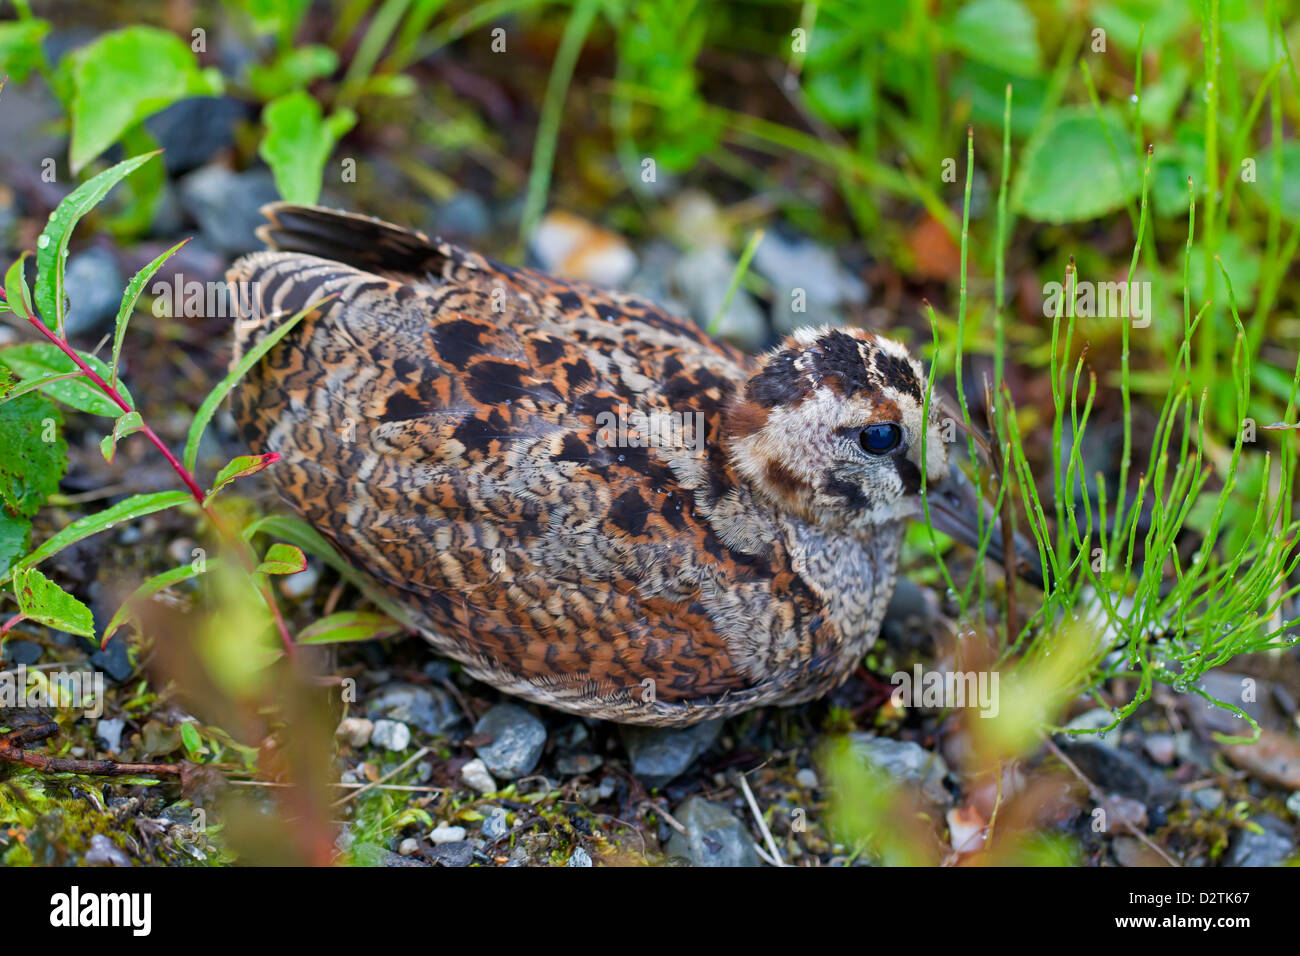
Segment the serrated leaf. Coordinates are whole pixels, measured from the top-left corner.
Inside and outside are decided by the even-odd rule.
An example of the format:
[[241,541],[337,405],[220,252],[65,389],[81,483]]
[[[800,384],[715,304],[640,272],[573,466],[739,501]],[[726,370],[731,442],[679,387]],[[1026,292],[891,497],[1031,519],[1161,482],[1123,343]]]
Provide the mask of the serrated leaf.
[[72,544],[114,527],[118,523],[129,521],[194,500],[189,493],[178,490],[137,495],[133,496],[94,514],[83,517],[66,526],[28,555],[19,563],[21,567],[32,567]]
[[64,198],[55,209],[37,242],[37,261],[38,271],[35,286],[35,303],[39,316],[47,327],[63,337],[65,306],[65,281],[66,251],[77,222],[107,194],[117,183],[158,153],[154,152],[130,158],[93,177]]
[[212,488],[206,495],[205,502],[210,500],[226,485],[239,478],[248,476],[258,473],[270,465],[280,460],[281,456],[277,453],[272,452],[260,455],[239,456],[231,461],[218,472]]
[[295,644],[326,644],[372,640],[400,633],[404,630],[404,626],[386,615],[374,612],[350,611],[335,613],[314,622],[300,631]]
[[263,124],[266,130],[258,154],[271,167],[279,193],[286,201],[313,204],[319,197],[324,167],[335,144],[356,122],[356,114],[346,107],[323,119],[321,105],[305,91],[295,91],[268,103],[263,112]]
[[0,510],[12,516],[30,518],[56,489],[67,467],[67,446],[62,434],[62,416],[58,408],[41,396],[30,394],[0,404],[0,459]]
[[[1129,134],[1113,115],[1105,115],[1105,128],[1091,107],[1058,110],[1053,126],[1028,146],[1012,195],[1012,203],[1016,211],[1041,222],[1062,223],[1093,219],[1121,208],[1137,194],[1139,186],[1138,170]],[[1107,134],[1114,146],[1114,153],[1107,141]]]
[[263,560],[255,570],[260,573],[285,575],[298,573],[306,569],[307,565],[306,557],[301,549],[296,546],[276,542],[270,546]]
[[200,442],[207,425],[215,413],[217,408],[239,380],[306,315],[334,297],[330,295],[310,304],[271,332],[263,336],[256,344],[246,351],[238,363],[206,397],[195,414],[188,432],[183,458],[184,467],[193,472]]
[[93,614],[88,607],[35,569],[24,568],[14,571],[13,585],[20,611],[30,620],[76,635],[92,637],[94,633]]
[[[116,418],[124,413],[94,382],[84,376],[65,377],[79,371],[77,364],[57,346],[50,342],[29,342],[0,349],[0,362],[14,371],[24,382],[49,377],[59,377],[40,388],[42,393],[77,410]],[[103,361],[87,353],[78,352],[79,357],[102,378],[106,380],[111,371]],[[117,391],[129,405],[134,406],[134,401],[127,389],[120,384]]]
[[122,438],[143,429],[143,422],[139,412],[133,411],[121,415],[115,422],[112,432],[104,437],[100,442],[101,451],[106,461],[111,463],[115,456],[117,442]]
[[103,641],[105,645],[118,628],[131,618],[133,607],[140,601],[183,581],[188,580],[217,567],[220,563],[219,559],[213,559],[203,564],[195,562],[175,568],[149,578],[140,584],[122,604],[115,613],[104,630]]
[[216,69],[201,69],[191,47],[169,31],[147,26],[134,26],[108,33],[71,54],[74,94],[71,106],[72,126],[70,165],[74,174],[114,143],[129,128],[180,99],[198,96],[216,96],[224,90],[220,75]]

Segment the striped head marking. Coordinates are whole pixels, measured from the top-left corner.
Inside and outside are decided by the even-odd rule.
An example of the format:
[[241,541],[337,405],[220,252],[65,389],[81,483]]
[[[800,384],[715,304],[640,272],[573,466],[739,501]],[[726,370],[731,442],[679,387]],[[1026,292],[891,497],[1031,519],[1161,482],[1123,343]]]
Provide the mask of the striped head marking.
[[[885,524],[913,516],[919,508],[923,406],[926,381],[922,367],[901,344],[859,329],[801,328],[762,359],[762,368],[750,378],[728,415],[729,454],[737,471],[779,508],[830,528]],[[949,462],[935,403],[932,399],[926,451],[928,481],[938,482],[948,475]]]

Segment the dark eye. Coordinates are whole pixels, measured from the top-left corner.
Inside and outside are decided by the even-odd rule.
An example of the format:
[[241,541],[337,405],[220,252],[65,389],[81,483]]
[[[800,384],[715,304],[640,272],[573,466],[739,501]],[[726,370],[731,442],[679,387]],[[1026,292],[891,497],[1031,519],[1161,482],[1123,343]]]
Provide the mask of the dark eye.
[[895,449],[900,444],[902,433],[898,425],[890,423],[869,425],[861,430],[859,434],[859,442],[863,450],[870,454],[877,455],[883,455]]

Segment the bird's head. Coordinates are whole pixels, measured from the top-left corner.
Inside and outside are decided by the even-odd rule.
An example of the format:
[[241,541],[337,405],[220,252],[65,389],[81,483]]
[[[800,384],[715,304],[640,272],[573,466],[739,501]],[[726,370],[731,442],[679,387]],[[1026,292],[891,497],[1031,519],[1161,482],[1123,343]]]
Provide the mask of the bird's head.
[[[926,494],[933,526],[965,543],[975,545],[980,510],[991,524],[995,519],[948,453],[955,431],[936,396],[930,400],[928,422],[925,413],[927,382],[921,363],[897,342],[857,329],[807,328],[798,330],[761,359],[761,368],[750,378],[729,410],[727,425],[729,452],[735,469],[777,508],[828,529],[855,530],[896,523],[922,514],[922,471],[926,476]],[[992,553],[1000,552],[1000,534],[994,534]],[[1026,550],[1019,558],[1038,560]]]

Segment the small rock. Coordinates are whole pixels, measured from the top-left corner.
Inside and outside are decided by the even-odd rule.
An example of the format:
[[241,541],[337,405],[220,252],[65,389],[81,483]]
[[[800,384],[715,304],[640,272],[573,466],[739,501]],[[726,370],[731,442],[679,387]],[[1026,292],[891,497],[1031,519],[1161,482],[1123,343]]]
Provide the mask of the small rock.
[[476,758],[467,762],[461,769],[461,776],[465,783],[478,792],[484,794],[495,793],[498,789],[498,784],[491,775],[482,759]]
[[398,849],[398,853],[403,856],[411,856],[418,852],[420,845],[418,840],[414,838],[405,838],[400,843]]
[[574,849],[566,864],[567,867],[592,867],[593,863],[591,857],[585,849],[579,846]]
[[984,848],[987,822],[976,808],[971,806],[950,808],[947,812],[946,817],[949,827],[951,847],[959,852],[973,852]]
[[1296,818],[1300,820],[1300,789],[1290,795],[1287,799],[1285,805],[1288,811]]
[[131,859],[124,851],[103,834],[94,834],[91,839],[89,850],[85,853],[82,859],[83,864],[90,866],[101,865],[108,865],[124,867],[132,866]]
[[0,646],[0,657],[7,663],[11,663],[15,665],[29,665],[37,663],[43,655],[43,647],[33,641],[20,640],[9,640]]
[[402,721],[432,736],[443,734],[461,720],[462,716],[451,697],[440,689],[408,683],[400,682],[385,685],[367,699],[367,711],[371,717],[382,717]]
[[210,244],[228,253],[243,253],[261,247],[254,230],[266,221],[260,212],[260,207],[279,198],[273,178],[268,170],[260,168],[238,174],[221,165],[206,165],[189,173],[180,180],[180,202],[185,211],[197,222],[204,237]]
[[[1104,708],[1094,708],[1075,717],[1066,724],[1066,729],[1077,731],[1098,731],[1102,728],[1108,727],[1115,722],[1115,714]],[[1103,734],[1098,733],[1073,735],[1064,735],[1064,739],[1072,742],[1084,740],[1093,741],[1112,748],[1119,747],[1119,728],[1113,728],[1110,732]]]
[[1223,804],[1225,796],[1221,789],[1210,787],[1196,789],[1191,792],[1192,801],[1203,810],[1211,813]]
[[473,860],[474,852],[473,846],[468,841],[446,843],[435,846],[430,854],[430,858],[438,865],[456,868],[469,866]]
[[109,642],[106,650],[96,650],[90,656],[89,660],[92,668],[103,671],[108,678],[118,683],[122,683],[131,677],[135,670],[128,652],[128,643],[121,633],[114,635]]
[[[843,320],[837,308],[842,305],[866,303],[867,289],[861,281],[842,267],[833,251],[812,241],[788,239],[771,231],[758,246],[754,258],[754,269],[771,280],[773,297],[772,323],[778,332],[787,333],[803,325],[843,325]],[[803,311],[795,310],[796,297],[802,300]]]
[[1172,735],[1162,734],[1155,734],[1147,737],[1143,743],[1144,750],[1153,762],[1161,766],[1167,766],[1173,763],[1176,755],[1177,747],[1175,739]]
[[637,259],[623,237],[567,212],[557,210],[548,213],[536,229],[530,247],[544,269],[565,278],[581,280],[608,287],[620,287],[636,269]]
[[1133,799],[1112,794],[1104,801],[1104,807],[1109,817],[1108,826],[1108,832],[1119,832],[1120,828],[1127,829],[1126,824],[1141,830],[1145,830],[1148,820],[1147,808],[1142,802]]
[[741,822],[724,807],[707,801],[702,797],[694,796],[678,806],[674,815],[687,832],[683,834],[675,831],[668,841],[667,849],[670,854],[686,858],[694,866],[720,867],[759,866],[761,862],[753,840]]
[[1132,836],[1126,834],[1117,836],[1111,841],[1111,848],[1118,864],[1123,867],[1144,867],[1165,866],[1169,865],[1162,858],[1143,842]]
[[1259,738],[1253,744],[1223,744],[1223,751],[1230,761],[1271,786],[1289,790],[1300,789],[1300,743],[1285,734],[1266,727],[1261,727]]
[[1233,837],[1223,865],[1235,867],[1273,867],[1283,865],[1295,852],[1296,846],[1292,828],[1274,816],[1264,815],[1253,818],[1253,822],[1259,825],[1262,831],[1258,833],[1246,828],[1239,829]]
[[319,567],[309,561],[306,567],[303,571],[280,577],[280,587],[285,596],[295,600],[299,600],[314,592],[320,577]]
[[125,720],[118,718],[105,718],[99,720],[96,726],[96,737],[102,743],[106,750],[112,753],[119,753],[121,749],[121,736],[125,728]]
[[[689,250],[673,267],[672,279],[697,325],[706,329],[723,305],[737,262],[724,246],[710,245]],[[761,348],[768,338],[768,327],[764,316],[751,295],[742,287],[737,289],[726,310],[721,316],[717,328],[718,336],[752,352]]]
[[613,796],[617,788],[617,780],[612,776],[606,776],[601,779],[598,789],[598,795],[600,799],[605,800]]
[[467,834],[465,827],[444,824],[437,827],[429,833],[429,840],[436,845],[447,843],[465,841]]
[[145,120],[145,126],[164,151],[162,158],[168,173],[176,177],[209,161],[218,152],[233,143],[236,126],[248,110],[241,102],[231,97],[191,97],[176,102]]
[[478,754],[493,775],[510,780],[527,775],[534,769],[546,743],[546,730],[541,721],[522,708],[511,704],[497,704],[480,718],[474,729],[475,735],[488,735],[493,742],[476,748]]
[[75,336],[97,332],[115,317],[119,308],[125,280],[112,253],[99,247],[93,247],[68,258],[66,268],[66,292],[69,302],[65,323],[67,334]]
[[599,755],[570,751],[563,751],[556,756],[555,765],[557,772],[565,776],[575,776],[591,773],[598,769],[603,763],[603,758]]
[[336,730],[336,736],[342,738],[351,746],[355,748],[365,747],[370,741],[374,730],[374,723],[366,718],[356,717],[348,717],[341,720]]
[[491,215],[485,202],[478,194],[471,191],[461,191],[439,207],[433,217],[431,227],[434,235],[454,241],[474,240],[480,238],[491,229]]
[[941,756],[926,750],[914,742],[895,740],[861,732],[849,734],[854,752],[900,782],[918,785],[924,798],[938,805],[946,805],[951,802],[951,797],[944,786],[944,780],[948,773],[947,765]]
[[429,865],[413,857],[405,857],[372,843],[355,844],[352,850],[353,860],[357,866],[374,867],[421,867]]
[[1104,791],[1140,801],[1149,806],[1170,804],[1177,796],[1177,788],[1138,755],[1111,742],[1097,739],[1096,735],[1071,737],[1057,736],[1057,743],[1084,774]]
[[694,761],[712,745],[720,732],[722,720],[710,720],[682,729],[620,725],[619,730],[622,741],[628,753],[632,773],[649,789],[662,787],[686,771]]
[[402,751],[410,744],[411,736],[410,730],[404,722],[382,719],[374,722],[371,740],[375,745],[381,746],[391,751]]
[[509,831],[507,810],[499,807],[493,807],[488,815],[480,825],[480,835],[487,840],[494,840],[503,838]]
[[820,784],[815,771],[810,768],[801,768],[796,774],[796,782],[802,787],[810,790],[819,788]]

